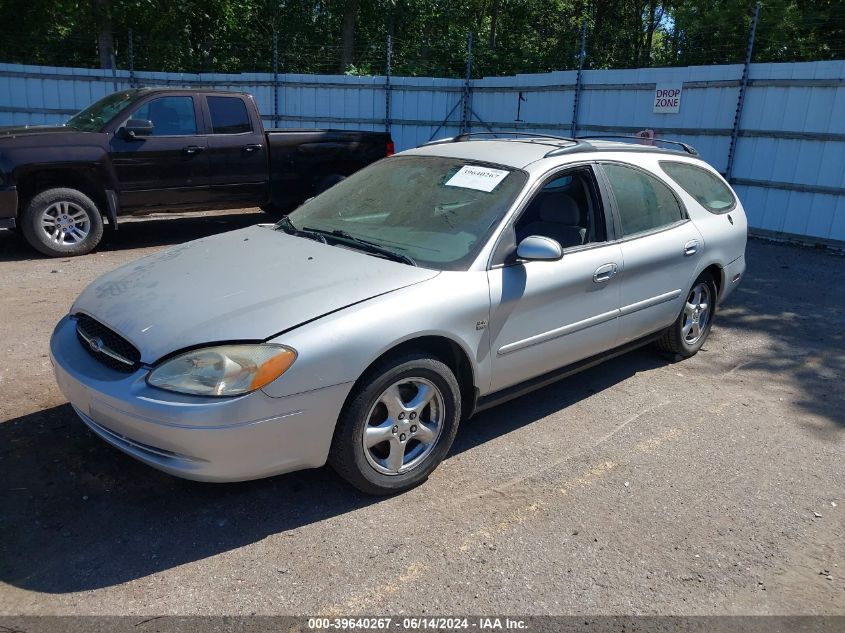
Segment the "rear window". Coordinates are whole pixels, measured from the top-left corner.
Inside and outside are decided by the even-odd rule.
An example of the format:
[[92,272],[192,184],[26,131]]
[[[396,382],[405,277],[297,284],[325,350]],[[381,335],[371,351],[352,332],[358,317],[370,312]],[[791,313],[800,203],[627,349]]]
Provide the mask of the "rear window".
[[680,186],[699,203],[712,213],[723,214],[733,209],[736,203],[736,198],[728,187],[718,178],[713,174],[706,170],[687,163],[667,162],[660,162],[662,169]]
[[208,104],[212,126],[213,134],[235,134],[252,132],[249,116],[244,101],[236,97],[226,97],[208,96]]

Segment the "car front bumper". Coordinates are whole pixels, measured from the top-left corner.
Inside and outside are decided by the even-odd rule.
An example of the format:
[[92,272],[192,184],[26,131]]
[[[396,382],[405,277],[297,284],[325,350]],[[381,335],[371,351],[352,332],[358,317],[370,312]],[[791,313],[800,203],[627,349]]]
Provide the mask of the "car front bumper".
[[146,382],[148,369],[142,368],[132,374],[121,374],[102,365],[84,350],[76,337],[74,320],[66,317],[58,324],[51,340],[51,356],[58,385],[79,416],[94,433],[113,446],[149,465],[173,475],[193,480],[219,482],[249,480],[301,469],[322,466],[326,461],[337,418],[352,384],[341,384],[276,399],[259,390],[239,397],[219,398],[182,395],[150,387]]

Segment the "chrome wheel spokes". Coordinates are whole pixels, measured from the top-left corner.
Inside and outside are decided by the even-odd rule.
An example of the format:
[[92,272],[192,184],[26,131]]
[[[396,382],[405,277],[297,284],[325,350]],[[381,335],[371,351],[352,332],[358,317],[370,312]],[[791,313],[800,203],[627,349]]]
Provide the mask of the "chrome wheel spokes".
[[51,243],[59,245],[72,245],[82,242],[89,234],[91,225],[88,215],[80,206],[73,202],[67,201],[58,201],[49,206],[41,213],[40,224],[42,229]]
[[439,389],[430,381],[424,378],[413,377],[400,380],[384,390],[369,412],[362,437],[365,456],[372,467],[381,473],[393,475],[404,473],[419,465],[433,449],[442,431],[445,414],[444,399]]
[[700,282],[693,287],[690,292],[684,307],[682,330],[682,335],[686,343],[691,345],[698,341],[706,329],[709,322],[711,307],[711,293],[708,284],[704,282]]

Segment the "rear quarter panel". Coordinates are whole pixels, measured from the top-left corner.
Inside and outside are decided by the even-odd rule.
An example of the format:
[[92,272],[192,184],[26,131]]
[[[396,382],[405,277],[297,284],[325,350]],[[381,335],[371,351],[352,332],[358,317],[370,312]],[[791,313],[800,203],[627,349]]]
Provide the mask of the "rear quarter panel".
[[[665,156],[654,157],[654,171],[673,189],[683,202],[691,219],[699,230],[704,243],[695,273],[696,277],[709,266],[715,264],[723,270],[723,277],[720,281],[720,299],[724,297],[730,283],[730,279],[725,279],[724,271],[745,254],[748,231],[747,218],[741,202],[735,192],[716,170],[703,161],[684,157],[673,157],[669,159]],[[706,169],[721,180],[732,191],[737,205],[727,213],[719,214],[712,213],[702,206],[659,166],[659,160],[689,163],[697,167]]]

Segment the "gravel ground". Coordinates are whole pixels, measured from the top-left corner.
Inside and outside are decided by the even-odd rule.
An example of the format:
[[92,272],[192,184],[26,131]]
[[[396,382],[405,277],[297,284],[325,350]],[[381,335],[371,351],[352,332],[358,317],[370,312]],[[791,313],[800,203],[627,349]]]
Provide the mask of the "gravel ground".
[[845,614],[845,394],[845,258],[815,250],[751,241],[748,278],[721,310],[705,350],[692,359],[674,363],[644,348],[480,415],[463,425],[450,456],[424,485],[399,497],[377,500],[357,494],[326,468],[241,484],[199,484],[171,478],[122,455],[93,436],[74,415],[54,384],[47,352],[51,329],[88,281],[126,261],[182,241],[263,221],[260,213],[245,211],[127,221],[96,253],[81,258],[49,260],[36,256],[12,233],[0,232],[0,500],[0,614],[470,614]]

